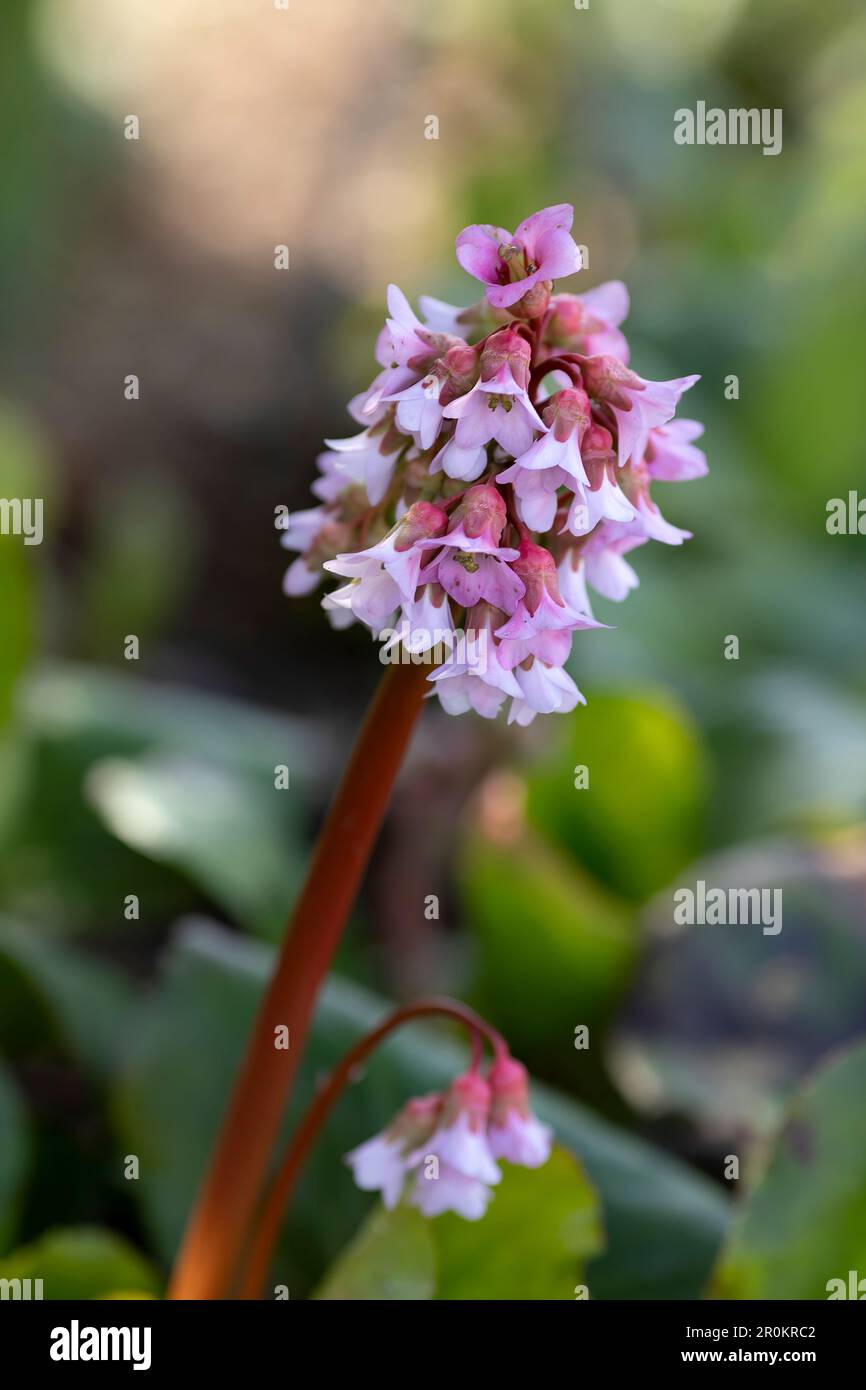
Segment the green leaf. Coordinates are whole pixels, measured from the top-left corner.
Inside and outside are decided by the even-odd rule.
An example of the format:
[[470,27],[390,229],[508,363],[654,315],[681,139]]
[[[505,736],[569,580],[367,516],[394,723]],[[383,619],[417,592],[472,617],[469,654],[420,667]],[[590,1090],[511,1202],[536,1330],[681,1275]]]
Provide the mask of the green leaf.
[[275,939],[282,930],[302,868],[296,837],[287,834],[279,800],[286,794],[274,788],[273,776],[258,784],[226,767],[174,753],[155,753],[136,759],[109,758],[93,764],[86,782],[88,798],[113,834],[133,850],[180,869],[236,921]]
[[571,1154],[556,1146],[547,1165],[535,1171],[503,1164],[503,1178],[482,1221],[473,1223],[450,1213],[430,1220],[405,1204],[389,1212],[377,1206],[329,1272],[317,1297],[346,1300],[372,1299],[509,1300],[572,1300],[582,1279],[585,1260],[602,1246],[597,1197]]
[[322,1300],[365,1301],[420,1301],[433,1299],[436,1286],[434,1244],[430,1223],[415,1209],[404,1205],[389,1212],[381,1207],[375,1209],[330,1271],[315,1297]]
[[[304,811],[309,785],[328,773],[330,754],[315,726],[253,709],[238,702],[176,688],[153,686],[128,676],[54,664],[21,681],[17,718],[33,754],[29,793],[0,865],[0,903],[7,912],[62,930],[123,927],[124,896],[136,892],[146,921],[170,920],[200,905],[201,894],[255,929],[271,934],[282,927],[285,908],[303,871],[306,841]],[[91,773],[108,759],[109,772],[124,768],[122,787],[134,798],[140,784],[145,799],[161,798],[171,819],[187,816],[178,861],[127,847],[107,827],[102,813],[114,815],[133,843],[146,836],[147,822],[127,824],[115,804],[93,808],[85,789],[100,789],[100,775]],[[192,781],[214,790],[214,805],[200,804],[186,814],[186,795]],[[275,790],[274,769],[285,764],[290,773],[289,790]],[[202,824],[219,837],[219,854],[214,856],[198,828]],[[250,873],[244,868],[250,855],[256,856]],[[113,790],[120,778],[104,777]]]
[[[132,1194],[163,1258],[172,1257],[194,1196],[272,958],[266,947],[200,923],[185,927],[168,951],[162,983],[128,1020],[129,1045],[125,1069],[117,1082],[113,1109],[125,1149],[141,1156],[141,1176]],[[539,1114],[553,1125],[560,1142],[579,1158],[600,1195],[608,1246],[588,1273],[595,1297],[695,1298],[704,1284],[724,1230],[728,1205],[720,1190],[673,1159],[612,1127],[569,1099],[538,1086],[534,1099]],[[293,1290],[310,1289],[357,1228],[371,1201],[355,1188],[341,1157],[352,1147],[384,1126],[408,1097],[447,1084],[466,1063],[467,1052],[440,1029],[418,1026],[404,1030],[381,1049],[358,1083],[348,1090],[318,1143],[295,1200],[273,1276]],[[343,980],[332,977],[320,1001],[293,1111],[309,1102],[320,1074],[387,1011],[384,1002]]]
[[775,839],[735,847],[690,867],[680,882],[686,886],[700,881],[727,892],[746,886],[779,894],[779,933],[765,933],[760,924],[679,926],[672,931],[673,900],[669,892],[652,901],[642,926],[648,945],[608,1046],[609,1064],[622,1090],[634,1107],[655,1115],[685,1115],[718,1152],[721,1139],[743,1156],[745,1143],[776,1132],[786,1104],[805,1074],[830,1050],[862,1036],[866,982],[861,900],[849,866],[866,857],[866,831],[853,828],[836,839],[794,840]]
[[21,1188],[24,1180],[29,1152],[29,1139],[25,1109],[13,1081],[6,1068],[0,1062],[0,1251],[6,1249],[14,1232]]
[[713,1281],[713,1296],[737,1299],[827,1299],[830,1279],[847,1280],[850,1269],[866,1277],[866,1121],[863,1100],[866,1089],[866,1043],[832,1059],[811,1078],[792,1103],[765,1168],[739,1212]]
[[99,1079],[108,1076],[117,1062],[118,1048],[132,992],[124,977],[105,965],[87,959],[56,941],[47,941],[36,929],[2,919],[0,923],[0,1041],[10,1053],[37,1050],[47,1042],[59,1045]]
[[[700,745],[689,719],[667,696],[598,696],[568,719],[562,741],[529,776],[528,814],[531,822],[610,888],[638,902],[666,885],[695,854],[704,799],[705,775]],[[575,788],[577,767],[588,768],[589,786]]]
[[468,838],[460,859],[459,878],[463,915],[479,946],[472,992],[481,1008],[491,1011],[516,1048],[530,1048],[533,1054],[571,1056],[574,1025],[599,1021],[618,999],[635,953],[635,938],[631,927],[632,909],[603,890],[560,851],[531,833],[519,833],[506,844],[477,835]]
[[451,1300],[493,1299],[506,1300],[574,1300],[575,1286],[583,1281],[585,1261],[603,1247],[598,1199],[572,1154],[556,1146],[546,1166],[533,1170],[503,1164],[503,1177],[481,1223],[469,1223],[451,1212],[432,1221],[438,1272],[436,1298]]
[[161,1278],[153,1265],[125,1240],[104,1229],[84,1226],[51,1230],[34,1242],[15,1251],[0,1261],[0,1279],[42,1279],[43,1296],[46,1300],[81,1299],[100,1299],[118,1290],[133,1289],[149,1296],[158,1293],[161,1287]]

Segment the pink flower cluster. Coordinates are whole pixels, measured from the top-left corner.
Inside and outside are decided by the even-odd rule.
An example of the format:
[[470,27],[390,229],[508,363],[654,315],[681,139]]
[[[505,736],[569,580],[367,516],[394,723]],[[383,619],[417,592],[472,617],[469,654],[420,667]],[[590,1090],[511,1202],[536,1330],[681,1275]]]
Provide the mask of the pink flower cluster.
[[392,1209],[403,1196],[429,1217],[451,1210],[469,1220],[481,1219],[502,1176],[497,1159],[535,1169],[548,1160],[553,1136],[549,1128],[538,1121],[530,1110],[527,1074],[522,1065],[503,1052],[493,1062],[486,1080],[475,1068],[456,1078],[446,1092],[410,1100],[386,1129],[345,1156],[362,1191],[380,1191],[385,1208]]
[[539,713],[568,711],[584,700],[565,668],[575,631],[602,626],[593,618],[588,589],[619,601],[639,582],[625,555],[651,539],[678,546],[690,534],[667,523],[650,495],[651,482],[693,479],[707,472],[705,454],[693,443],[703,431],[698,422],[674,418],[681,396],[698,377],[652,382],[633,372],[621,327],[629,300],[624,285],[612,281],[581,295],[554,293],[553,280],[580,269],[580,251],[571,237],[572,208],[561,204],[531,215],[512,233],[494,226],[468,226],[457,238],[458,262],[486,286],[485,299],[465,310],[422,296],[420,320],[396,285],[388,289],[389,316],[376,344],[380,373],[348,408],[362,430],[348,439],[328,440],[313,488],[320,505],[294,515],[281,539],[300,555],[286,572],[286,593],[310,593],[329,572],[345,581],[322,601],[335,627],[361,621],[377,636],[399,630],[407,650],[421,657],[447,638],[448,657],[428,676],[443,707],[454,715],[472,709],[490,719],[509,701],[508,721],[526,725]]

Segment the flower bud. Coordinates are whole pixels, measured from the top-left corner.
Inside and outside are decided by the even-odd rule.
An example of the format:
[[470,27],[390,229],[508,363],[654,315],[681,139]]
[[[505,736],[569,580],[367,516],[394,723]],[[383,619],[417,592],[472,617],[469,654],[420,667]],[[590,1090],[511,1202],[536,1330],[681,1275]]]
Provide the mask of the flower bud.
[[558,605],[563,606],[559,589],[555,562],[550,552],[546,549],[528,540],[522,540],[519,547],[519,556],[510,566],[526,586],[523,602],[530,615],[535,613],[546,591]]
[[484,382],[495,379],[504,368],[508,368],[514,381],[521,390],[527,390],[531,357],[531,347],[522,335],[512,328],[505,328],[491,335],[487,340],[481,354],[481,377]]
[[441,376],[443,383],[439,396],[439,402],[443,407],[449,404],[455,399],[467,393],[475,383],[478,373],[479,355],[475,348],[460,343],[449,350],[437,365],[437,375]]
[[581,358],[580,365],[586,389],[591,396],[603,400],[624,410],[630,409],[631,402],[627,391],[643,390],[643,384],[638,376],[615,357],[607,355]]
[[505,501],[497,488],[491,484],[478,484],[467,489],[461,502],[456,508],[450,529],[454,530],[462,525],[464,534],[471,539],[483,537],[494,547],[498,547],[507,517]]
[[511,313],[516,317],[529,320],[541,317],[547,310],[550,300],[553,282],[548,279],[537,283],[528,290],[526,294],[511,307]]
[[551,303],[551,314],[545,327],[544,339],[548,345],[564,349],[577,347],[583,332],[583,328],[586,312],[582,302],[574,295],[564,293],[556,295]]
[[542,412],[542,418],[558,442],[565,442],[576,428],[579,443],[582,443],[591,425],[591,408],[589,399],[585,391],[578,387],[561,389],[551,399]]
[[393,546],[396,551],[401,552],[411,549],[417,542],[437,537],[444,533],[448,520],[447,513],[441,508],[427,501],[417,501],[409,508],[397,526],[397,536]]

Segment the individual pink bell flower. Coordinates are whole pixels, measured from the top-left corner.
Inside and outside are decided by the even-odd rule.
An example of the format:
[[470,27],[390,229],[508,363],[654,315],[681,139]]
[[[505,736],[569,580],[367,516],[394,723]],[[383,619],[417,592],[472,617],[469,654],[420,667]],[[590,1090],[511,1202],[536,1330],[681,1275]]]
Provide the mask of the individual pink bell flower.
[[440,646],[452,647],[456,639],[452,623],[452,617],[445,592],[439,583],[424,583],[422,578],[415,600],[402,603],[402,620],[383,647],[383,652],[387,653],[400,644],[411,654],[422,654]]
[[421,380],[383,399],[396,404],[397,425],[406,432],[412,434],[420,448],[426,450],[432,446],[441,428],[444,407],[470,389],[478,374],[478,355],[474,349],[459,343],[434,362],[432,370]]
[[514,699],[509,710],[508,723],[516,723],[522,727],[529,725],[538,713],[567,713],[574,709],[578,703],[585,704],[585,699],[567,672],[557,665],[551,665],[536,657],[530,657],[527,662],[515,668],[514,674],[521,689],[520,698]]
[[531,445],[535,430],[543,430],[544,426],[528,396],[530,349],[525,339],[513,329],[506,328],[490,336],[481,354],[481,377],[469,392],[450,403],[444,410],[444,417],[458,420],[455,438],[461,449],[480,448],[493,439],[513,458],[522,453]]
[[574,611],[593,616],[587,588],[587,578],[583,552],[580,546],[570,546],[561,558],[557,566],[557,576],[560,592],[563,599]]
[[440,543],[442,550],[421,574],[424,581],[435,578],[445,591],[462,606],[470,609],[483,600],[510,614],[524,592],[523,583],[506,562],[517,558],[518,551],[499,544],[506,520],[506,507],[501,494],[493,485],[477,485],[468,489],[454,514],[447,534],[434,541],[425,542],[425,549]]
[[501,639],[499,649],[499,660],[507,669],[512,670],[524,663],[529,656],[536,656],[549,666],[563,666],[570,654],[572,645],[572,629],[552,628],[530,633],[527,637],[512,639]]
[[515,460],[520,468],[528,470],[543,470],[559,468],[578,484],[586,485],[588,481],[581,454],[581,443],[591,425],[591,407],[586,393],[581,388],[569,388],[557,391],[542,410],[542,419],[547,427],[546,432]]
[[485,1213],[493,1194],[485,1183],[479,1179],[470,1177],[444,1163],[439,1163],[436,1175],[429,1175],[424,1167],[419,1169],[409,1196],[409,1203],[416,1207],[427,1217],[434,1217],[451,1210],[470,1222],[481,1219]]
[[593,423],[584,435],[583,456],[588,486],[576,492],[567,516],[565,529],[577,536],[587,535],[601,521],[627,522],[635,519],[635,509],[619,486],[611,434],[603,426]]
[[648,539],[647,535],[634,534],[628,526],[614,523],[601,526],[590,537],[584,551],[587,583],[602,596],[616,602],[622,602],[631,591],[639,586],[639,576],[623,557],[632,550],[646,543]]
[[488,1185],[496,1185],[501,1179],[501,1173],[491,1155],[487,1137],[487,1125],[490,1111],[491,1091],[490,1084],[475,1071],[469,1071],[455,1079],[444,1096],[434,1132],[411,1156],[411,1161],[418,1163],[433,1156],[450,1169]]
[[509,1055],[504,1054],[496,1058],[489,1073],[492,1096],[488,1135],[490,1148],[495,1157],[529,1168],[541,1167],[550,1156],[554,1134],[549,1126],[541,1123],[532,1113],[529,1100],[528,1074],[523,1066]]
[[321,566],[317,564],[309,564],[302,553],[308,551],[328,519],[328,511],[323,505],[291,513],[287,526],[283,528],[280,543],[284,548],[302,552],[285,573],[282,591],[289,596],[301,596],[312,592],[322,579]]
[[[516,559],[518,551],[508,548],[502,548],[500,542],[507,518],[506,504],[499,490],[491,484],[476,484],[466,490],[452,516],[446,534],[438,538],[440,544],[474,553],[489,553],[507,559]],[[427,548],[434,546],[434,539],[423,542]]]
[[453,436],[437,453],[430,464],[431,475],[441,471],[453,479],[469,482],[475,481],[485,471],[488,461],[485,445],[466,448],[459,445]]
[[442,421],[443,407],[440,402],[440,395],[444,382],[431,372],[420,381],[385,398],[389,402],[397,402],[396,417],[399,427],[407,433],[413,435],[420,448],[429,449],[439,433]]
[[472,709],[484,718],[494,719],[506,698],[520,696],[520,688],[512,674],[501,662],[501,644],[495,639],[495,629],[506,614],[482,602],[467,614],[465,633],[448,660],[430,674],[429,678],[444,710],[451,715],[462,714]]
[[618,462],[621,467],[633,457],[640,459],[645,449],[651,429],[664,425],[673,418],[682,394],[699,380],[699,376],[693,375],[664,382],[654,382],[641,378],[613,356],[581,357],[580,362],[584,383],[589,395],[608,404],[616,419],[618,438]]
[[558,491],[561,486],[574,486],[574,480],[560,468],[554,467],[536,471],[523,469],[518,461],[497,475],[496,482],[513,485],[517,513],[524,524],[532,530],[541,532],[548,531],[553,524],[558,505]]
[[634,460],[622,472],[623,487],[635,509],[636,515],[631,527],[633,531],[668,545],[681,545],[685,539],[691,539],[691,533],[674,526],[666,521],[657,505],[652,500],[649,493],[650,474],[647,462]]
[[651,430],[644,454],[644,459],[651,479],[662,481],[687,481],[706,475],[708,468],[706,456],[701,449],[694,446],[693,441],[704,433],[704,426],[696,421],[685,419],[673,419],[668,424]]
[[355,620],[364,624],[377,636],[390,625],[393,617],[401,602],[401,594],[396,582],[383,570],[358,577],[325,595],[322,600],[322,604],[333,626],[337,628],[347,627]]
[[381,418],[386,398],[405,389],[428,372],[436,360],[462,339],[449,333],[438,332],[423,324],[412,309],[402,291],[392,283],[387,290],[388,317],[376,343],[376,358],[382,369],[368,389],[352,399],[349,405],[350,414],[361,424],[372,424]]
[[498,629],[496,635],[501,639],[523,639],[551,629],[584,629],[602,626],[586,615],[577,612],[564,603],[558,588],[555,562],[549,551],[525,538],[521,541],[519,556],[512,567],[525,586],[525,592],[507,623]]
[[365,488],[371,505],[376,506],[382,501],[392,480],[400,453],[406,446],[406,439],[393,430],[381,431],[381,427],[374,427],[350,438],[325,440],[329,450],[338,456],[333,468],[346,479],[362,484]]
[[[423,557],[422,544],[444,531],[448,518],[442,509],[423,501],[412,505],[402,518],[380,542],[362,551],[340,554],[334,560],[326,562],[324,568],[330,572],[367,586],[366,593],[375,605],[375,611],[384,619],[398,603],[414,601]],[[357,599],[357,589],[354,596],[349,595],[346,600],[357,616],[361,616],[357,604],[369,602],[366,598]],[[385,608],[388,597],[393,591],[394,601]]]
[[[433,574],[446,593],[462,607],[471,608],[480,602],[485,601],[509,614],[513,612],[524,591],[523,583],[505,561],[492,555],[461,550],[445,550],[422,574],[422,579]],[[501,552],[508,555],[516,555],[515,551]]]
[[566,203],[541,210],[522,221],[513,235],[504,229],[488,224],[466,226],[456,239],[456,252],[459,263],[466,271],[487,286],[487,299],[496,308],[510,308],[538,284],[575,273],[581,266],[581,254],[570,233],[573,220],[573,208]]
[[604,522],[578,545],[569,548],[561,560],[557,570],[561,591],[566,599],[575,608],[591,613],[587,590],[587,584],[604,597],[617,602],[623,601],[631,591],[639,585],[639,577],[624,558],[625,554],[647,542],[650,538],[645,534],[638,534],[631,525]]
[[558,504],[557,493],[561,486],[571,487],[580,498],[588,481],[581,454],[581,441],[589,429],[591,421],[590,404],[585,392],[578,388],[567,388],[556,392],[542,411],[542,417],[547,429],[511,466],[497,475],[497,482],[513,484],[521,518],[532,530],[547,531],[553,524]]
[[558,294],[552,297],[549,308],[550,314],[545,331],[545,341],[554,347],[574,351],[588,356],[611,355],[627,365],[629,360],[629,346],[619,326],[627,316],[629,308],[629,297],[625,285],[619,281],[610,281],[580,295]]
[[407,1175],[413,1166],[409,1159],[410,1152],[433,1133],[441,1104],[441,1096],[433,1095],[410,1100],[385,1130],[354,1149],[344,1157],[346,1162],[351,1168],[356,1185],[363,1191],[380,1191],[385,1209],[394,1209],[401,1195]]

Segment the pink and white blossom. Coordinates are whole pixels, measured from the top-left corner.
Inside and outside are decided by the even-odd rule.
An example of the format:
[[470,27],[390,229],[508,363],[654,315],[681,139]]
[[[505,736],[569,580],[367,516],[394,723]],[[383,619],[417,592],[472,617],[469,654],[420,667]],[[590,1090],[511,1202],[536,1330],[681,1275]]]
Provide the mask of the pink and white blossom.
[[581,268],[581,253],[570,233],[574,214],[571,205],[561,204],[541,210],[520,223],[513,235],[502,228],[487,224],[475,224],[466,228],[458,235],[456,243],[457,259],[464,269],[487,286],[487,297],[490,303],[499,309],[513,306],[537,284],[570,275]]

